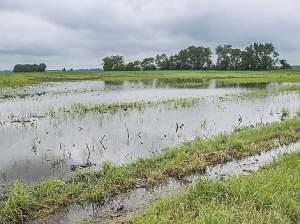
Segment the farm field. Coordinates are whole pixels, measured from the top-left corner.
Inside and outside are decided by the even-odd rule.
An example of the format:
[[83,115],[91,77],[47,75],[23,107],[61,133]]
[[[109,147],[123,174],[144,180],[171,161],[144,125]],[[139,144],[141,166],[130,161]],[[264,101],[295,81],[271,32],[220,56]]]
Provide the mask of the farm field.
[[[293,178],[299,180],[298,154],[300,133],[300,69],[260,72],[184,71],[122,72],[48,72],[43,74],[29,73],[20,74],[0,73],[0,154],[0,176],[0,223],[23,223],[28,221],[40,223],[74,223],[99,221],[111,223],[113,217],[117,217],[116,222],[124,221],[142,223],[164,223],[167,218],[170,223],[214,222],[215,213],[207,213],[206,217],[198,215],[212,206],[219,212],[221,223],[230,223],[238,212],[248,205],[252,208],[235,222],[247,220],[251,212],[256,215],[253,221],[271,223],[276,219],[279,223],[296,222],[299,205],[292,197],[300,186],[289,182]],[[223,165],[233,161],[239,163],[251,157],[254,167],[243,167],[236,175],[255,172],[267,164],[267,169],[245,177],[237,177],[224,181],[235,173],[231,167],[225,175]],[[265,184],[258,180],[266,178],[269,182],[284,181],[291,183],[263,192]],[[261,197],[255,201],[245,187],[249,182],[261,190]],[[224,201],[215,194],[204,193],[210,189],[220,194],[240,195],[235,206],[230,206],[235,200],[229,197]],[[286,200],[269,198],[269,193],[286,188]],[[275,206],[274,210],[263,207],[265,200]],[[134,198],[145,198],[134,208]],[[159,200],[169,194],[175,198]],[[209,176],[211,180],[202,181],[202,176]],[[186,209],[190,209],[194,216],[190,213],[181,214]],[[157,205],[144,213],[144,209],[153,206],[158,201]],[[280,160],[268,166],[275,158]],[[208,173],[210,168],[220,170]],[[184,207],[171,207],[177,203]],[[174,210],[174,217],[169,216]]]

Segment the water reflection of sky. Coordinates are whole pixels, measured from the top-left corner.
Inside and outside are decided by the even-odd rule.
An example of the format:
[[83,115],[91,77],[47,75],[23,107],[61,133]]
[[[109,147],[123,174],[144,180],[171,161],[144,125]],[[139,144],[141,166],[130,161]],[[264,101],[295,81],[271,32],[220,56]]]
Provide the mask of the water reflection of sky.
[[[248,125],[260,122],[271,122],[280,119],[281,108],[286,108],[294,115],[299,109],[300,98],[298,94],[293,93],[259,99],[244,100],[235,98],[224,100],[213,96],[220,96],[226,94],[240,91],[241,87],[235,88],[215,88],[211,82],[209,88],[191,89],[163,88],[146,87],[138,83],[141,86],[127,87],[133,83],[123,83],[121,88],[106,90],[103,86],[103,82],[95,81],[91,82],[76,82],[76,88],[70,83],[61,83],[50,85],[45,90],[47,94],[30,98],[0,101],[1,115],[2,120],[11,113],[33,113],[46,111],[46,107],[66,105],[75,102],[109,102],[139,100],[154,100],[178,97],[207,96],[193,107],[185,108],[169,108],[163,105],[157,107],[147,108],[142,111],[136,110],[111,114],[99,114],[91,113],[84,115],[67,115],[56,118],[50,118],[38,119],[34,125],[28,124],[22,124],[4,125],[0,127],[0,150],[2,155],[0,159],[0,182],[14,180],[20,178],[30,181],[51,176],[63,176],[69,173],[71,164],[81,164],[86,162],[89,154],[91,162],[98,165],[107,160],[117,164],[121,164],[131,160],[146,156],[159,152],[167,146],[175,145],[198,136],[203,137],[208,137],[224,131],[232,131],[239,123],[238,118],[242,117],[242,125]],[[91,91],[81,91],[82,89],[91,87],[95,90]],[[56,94],[60,91],[67,93],[61,94]],[[176,123],[181,126],[178,130]]]

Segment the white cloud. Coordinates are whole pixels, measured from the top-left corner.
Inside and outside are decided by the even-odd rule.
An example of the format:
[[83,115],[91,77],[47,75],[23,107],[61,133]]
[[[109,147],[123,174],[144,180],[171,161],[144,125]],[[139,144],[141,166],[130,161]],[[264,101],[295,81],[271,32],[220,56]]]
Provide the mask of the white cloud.
[[42,60],[46,62],[53,68],[69,65],[73,67],[98,67],[102,57],[116,53],[124,55],[131,59],[161,52],[173,53],[179,49],[193,44],[198,45],[207,45],[213,47],[218,44],[229,43],[241,47],[255,41],[268,41],[273,42],[283,56],[287,57],[290,62],[300,64],[300,60],[297,56],[300,52],[298,41],[300,37],[300,18],[299,14],[300,8],[300,2],[296,0],[277,1],[265,0],[242,1],[236,0],[213,0],[209,1],[187,0],[162,1],[158,0],[147,1],[143,0],[51,0],[0,0],[0,68],[10,68],[16,62],[38,62]]

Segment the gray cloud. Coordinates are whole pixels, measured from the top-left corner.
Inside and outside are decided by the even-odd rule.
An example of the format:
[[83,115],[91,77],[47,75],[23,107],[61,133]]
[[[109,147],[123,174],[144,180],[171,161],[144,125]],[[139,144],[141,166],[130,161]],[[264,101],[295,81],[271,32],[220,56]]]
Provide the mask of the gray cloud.
[[249,1],[229,0],[225,1],[219,0],[202,1],[196,0],[176,0],[166,1],[154,0],[150,1],[140,0],[50,0],[0,0],[0,69],[10,68],[16,63],[30,63],[44,61],[52,68],[59,68],[63,66],[74,67],[99,67],[101,57],[112,54],[121,54],[131,59],[152,55],[158,52],[175,53],[178,49],[192,45],[206,45],[213,47],[219,44],[229,43],[238,47],[243,47],[248,44],[255,41],[273,42],[282,56],[287,58],[291,63],[300,64],[300,47],[298,43],[300,36],[300,2],[296,0],[277,1],[267,0],[255,0]]

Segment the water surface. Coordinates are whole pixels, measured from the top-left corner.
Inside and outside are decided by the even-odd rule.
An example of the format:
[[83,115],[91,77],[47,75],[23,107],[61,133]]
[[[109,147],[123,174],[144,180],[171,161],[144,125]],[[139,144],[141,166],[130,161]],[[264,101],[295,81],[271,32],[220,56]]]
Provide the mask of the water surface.
[[[213,80],[208,87],[188,89],[184,88],[158,88],[154,81],[149,83],[137,82],[123,82],[119,84],[113,84],[100,81],[86,81],[81,82],[53,83],[21,88],[15,91],[28,91],[32,96],[22,98],[18,97],[0,100],[0,163],[0,183],[6,183],[18,179],[33,182],[53,176],[64,177],[70,174],[71,165],[80,165],[89,162],[95,164],[97,168],[105,161],[110,161],[115,164],[121,164],[156,153],[162,152],[166,147],[176,145],[196,137],[208,138],[221,132],[231,132],[235,127],[253,125],[281,120],[283,107],[289,111],[290,116],[296,114],[300,109],[300,95],[292,92],[264,98],[252,99],[242,99],[235,97],[223,97],[226,95],[240,92],[244,87],[218,88]],[[179,97],[201,97],[198,103],[190,107],[173,108],[166,105],[159,105],[155,107],[147,107],[141,110],[131,110],[102,114],[98,113],[76,114],[63,113],[56,117],[42,117],[36,116],[51,110],[77,103],[89,104],[96,103],[128,102],[142,100],[153,101]],[[21,116],[24,122],[17,122]],[[265,88],[276,84],[267,84]]]

